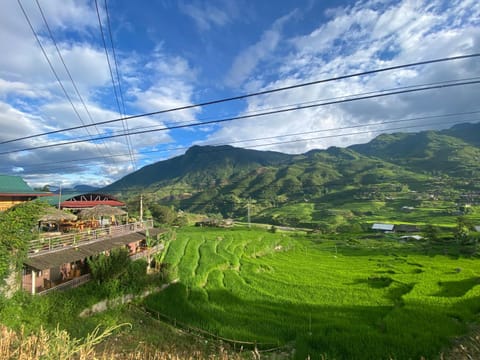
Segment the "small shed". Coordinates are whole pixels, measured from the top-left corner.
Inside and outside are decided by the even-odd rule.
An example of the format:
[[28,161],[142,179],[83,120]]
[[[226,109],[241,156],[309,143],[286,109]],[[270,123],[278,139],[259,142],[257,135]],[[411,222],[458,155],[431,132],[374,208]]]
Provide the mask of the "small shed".
[[393,224],[375,223],[372,226],[372,230],[383,231],[392,231],[394,230],[394,226]]

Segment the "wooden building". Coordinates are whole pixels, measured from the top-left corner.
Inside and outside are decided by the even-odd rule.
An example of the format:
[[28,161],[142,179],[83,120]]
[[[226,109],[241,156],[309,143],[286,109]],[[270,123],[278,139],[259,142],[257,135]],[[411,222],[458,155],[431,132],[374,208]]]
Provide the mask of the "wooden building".
[[20,176],[0,175],[0,211],[4,211],[13,206],[20,203],[33,200],[40,197],[51,197],[53,194],[49,192],[42,192],[33,190]]
[[43,294],[53,291],[76,287],[90,280],[90,273],[87,263],[87,259],[102,253],[108,253],[115,248],[125,248],[129,250],[129,254],[132,259],[146,258],[153,253],[163,250],[164,246],[161,242],[150,248],[147,243],[147,237],[159,239],[159,236],[166,231],[162,229],[153,228],[153,221],[149,221],[133,223],[77,233],[60,235],[54,238],[39,239],[30,243],[27,258],[24,262],[22,278],[22,288],[32,294]]

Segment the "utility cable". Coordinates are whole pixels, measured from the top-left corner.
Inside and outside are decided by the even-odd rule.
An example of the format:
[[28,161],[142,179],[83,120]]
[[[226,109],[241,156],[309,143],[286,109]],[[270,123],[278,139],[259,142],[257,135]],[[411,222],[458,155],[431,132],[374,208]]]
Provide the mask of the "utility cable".
[[[297,107],[302,105],[313,104],[323,101],[329,101],[339,99],[343,99],[351,97],[361,96],[375,94],[396,90],[415,88],[422,86],[429,86],[433,85],[453,83],[463,81],[478,80],[480,77],[470,77],[472,78],[467,78],[429,83],[418,84],[386,89],[372,91],[348,95],[308,101],[297,103],[276,106],[259,109],[255,111],[244,112],[243,115],[256,114],[263,111],[270,110],[283,109],[293,107]],[[149,125],[151,126],[136,127],[135,129],[136,131],[149,129],[151,130],[158,129],[162,128],[157,125]],[[210,116],[198,120],[200,123],[206,121],[212,120],[217,117]],[[117,131],[112,131],[111,134],[123,134],[120,129]],[[186,122],[177,123],[177,125],[186,124],[190,124],[193,122],[190,121]],[[85,138],[81,136],[76,137],[77,140]],[[233,116],[233,114],[229,114],[226,116]]]
[[113,73],[109,57],[104,33],[99,10],[98,4],[98,0],[95,0],[95,4],[98,21],[102,40],[103,45],[110,74],[111,82],[112,80],[112,85],[117,106],[119,114],[121,115],[121,121],[123,129],[125,133],[124,138],[125,136],[126,144],[128,149],[132,164],[134,169],[136,169],[136,165],[133,156],[132,151],[126,130],[124,120],[123,112],[122,112],[116,87]]
[[[99,125],[104,125],[120,121],[174,112],[193,108],[206,106],[259,96],[314,85],[368,75],[400,69],[424,65],[479,57],[480,53],[456,56],[423,61],[399,65],[372,70],[334,77],[282,87],[231,97],[208,101],[194,104],[141,114],[128,116],[120,118],[99,122],[88,126]],[[0,144],[4,144],[37,137],[55,134],[68,131],[76,130],[82,127],[72,127],[31,135],[0,142]]]
[[[114,62],[117,81],[122,107],[122,111],[121,113],[122,117],[126,117],[126,110],[122,87],[121,80],[120,72],[117,59],[111,27],[110,18],[108,9],[107,0],[104,0],[104,4],[107,22],[107,26],[109,34]],[[129,151],[130,155],[132,158],[134,166],[134,170],[138,169],[137,168],[137,164],[130,136],[126,135],[126,139],[128,143]],[[123,127],[127,133],[130,131],[127,120],[121,123],[125,125]]]
[[[135,135],[147,133],[163,131],[175,129],[185,128],[215,124],[237,120],[245,119],[294,111],[315,108],[329,105],[345,103],[369,99],[416,92],[437,89],[446,88],[469,85],[479,84],[480,80],[475,81],[467,81],[450,84],[446,84],[422,87],[413,89],[407,89],[379,94],[362,96],[358,97],[332,101],[323,102],[318,104],[307,105],[279,110],[275,110],[249,115],[245,115],[215,120],[199,123],[186,124],[161,128],[153,130],[147,130],[130,132],[129,135]],[[62,146],[90,141],[88,140],[74,140],[60,143],[54,143],[26,148],[6,151],[0,153],[2,155],[32,150]],[[124,134],[114,134],[91,139],[93,141],[118,137],[125,136]]]
[[30,28],[37,42],[40,47],[43,54],[50,68],[63,92],[65,96],[69,102],[77,117],[83,125],[82,126],[78,126],[75,128],[80,129],[85,128],[86,132],[91,136],[92,136],[89,132],[87,128],[96,124],[89,125],[85,125],[83,120],[76,108],[71,98],[65,88],[61,80],[53,66],[35,30],[34,29],[32,24],[21,2],[21,0],[17,0],[17,1]]
[[[475,112],[461,113],[441,115],[429,116],[398,120],[386,121],[382,122],[357,125],[311,131],[258,138],[240,140],[227,143],[207,144],[203,146],[221,146],[230,145],[236,143],[243,143],[295,136],[316,133],[362,128],[369,128],[373,126],[384,125],[402,122],[409,122],[413,121],[455,116],[466,114],[478,114],[480,111]],[[388,131],[411,129],[444,124],[453,125],[462,123],[466,120],[453,120],[449,120],[432,123],[424,123],[417,125],[413,125],[383,129],[371,129],[363,131],[328,135],[311,138],[306,138],[250,145],[248,148],[254,148],[278,145],[290,143],[295,143],[330,138],[336,138],[352,136],[370,133],[378,133]],[[178,147],[174,148],[142,152],[139,154],[145,154],[169,151],[175,151],[188,149],[188,147]],[[54,163],[69,163],[77,161],[90,161],[100,159],[98,156],[97,158],[75,159],[57,162]],[[48,170],[71,168],[75,168],[79,166],[62,167],[54,168],[48,167],[49,163],[43,163],[44,167],[39,167],[38,169],[44,170],[46,164]],[[119,155],[112,155],[112,157],[118,157],[127,155],[129,154],[123,154]],[[223,150],[215,149],[214,152],[226,151],[230,149]],[[480,118],[468,120],[478,121]]]
[[[68,68],[59,48],[51,30],[47,20],[41,7],[39,0],[35,0],[45,25],[47,29],[53,44],[54,44],[57,53],[63,65],[65,70],[76,93],[83,107],[91,122],[91,123],[95,123],[89,111],[83,98],[80,93],[78,88]],[[111,154],[110,150],[105,142],[103,142],[106,150]],[[98,135],[102,135],[96,126],[95,125],[95,129]],[[89,132],[90,138],[92,136]],[[101,154],[100,149],[97,148]]]

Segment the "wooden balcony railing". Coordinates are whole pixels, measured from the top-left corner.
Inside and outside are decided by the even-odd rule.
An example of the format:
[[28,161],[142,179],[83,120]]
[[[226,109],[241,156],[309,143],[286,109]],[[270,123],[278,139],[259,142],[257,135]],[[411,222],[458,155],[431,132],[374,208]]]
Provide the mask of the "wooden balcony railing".
[[106,239],[120,236],[140,231],[149,228],[153,228],[153,220],[147,220],[147,221],[131,223],[120,225],[101,228],[93,230],[89,230],[72,233],[58,235],[46,238],[45,235],[49,233],[41,234],[39,239],[32,240],[29,245],[28,255],[31,256],[52,251],[58,249],[77,246]]
[[91,280],[91,274],[87,274],[80,276],[68,281],[54,286],[48,289],[43,289],[36,294],[41,295],[45,295],[51,292],[56,291],[60,291],[74,288],[79,286]]
[[142,258],[146,258],[149,254],[152,255],[164,249],[164,245],[162,244],[158,244],[150,248],[144,250],[135,254],[130,255],[131,260],[134,261]]

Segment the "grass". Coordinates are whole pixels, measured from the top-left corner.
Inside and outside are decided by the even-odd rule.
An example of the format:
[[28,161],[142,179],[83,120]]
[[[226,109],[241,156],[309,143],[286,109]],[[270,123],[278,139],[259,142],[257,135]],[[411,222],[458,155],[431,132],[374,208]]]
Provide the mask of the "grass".
[[[265,210],[254,217],[254,220],[292,226],[315,227],[321,224],[330,224],[333,228],[353,219],[355,222],[367,224],[378,222],[414,224],[422,226],[428,224],[446,228],[455,226],[457,216],[453,215],[459,206],[450,201],[428,201],[416,200],[413,195],[405,193],[392,194],[392,198],[385,200],[355,200],[349,197],[339,200],[332,200],[328,202],[317,201],[296,203]],[[480,224],[480,206],[472,206],[473,212],[464,216],[473,224]],[[405,206],[414,208],[410,211],[406,211],[401,208]]]
[[392,357],[396,359],[435,358],[449,342],[451,338],[465,333],[472,322],[479,320],[480,307],[479,260],[472,258],[455,258],[424,251],[422,246],[408,243],[402,244],[392,240],[364,240],[348,242],[341,238],[331,239],[321,235],[309,235],[279,232],[275,234],[259,229],[208,229],[187,228],[179,230],[176,241],[172,242],[164,260],[176,267],[180,281],[163,292],[149,296],[144,302],[146,307],[188,324],[229,339],[256,342],[265,347],[288,345],[296,349],[296,358],[303,359],[309,356],[342,359],[379,359]]

